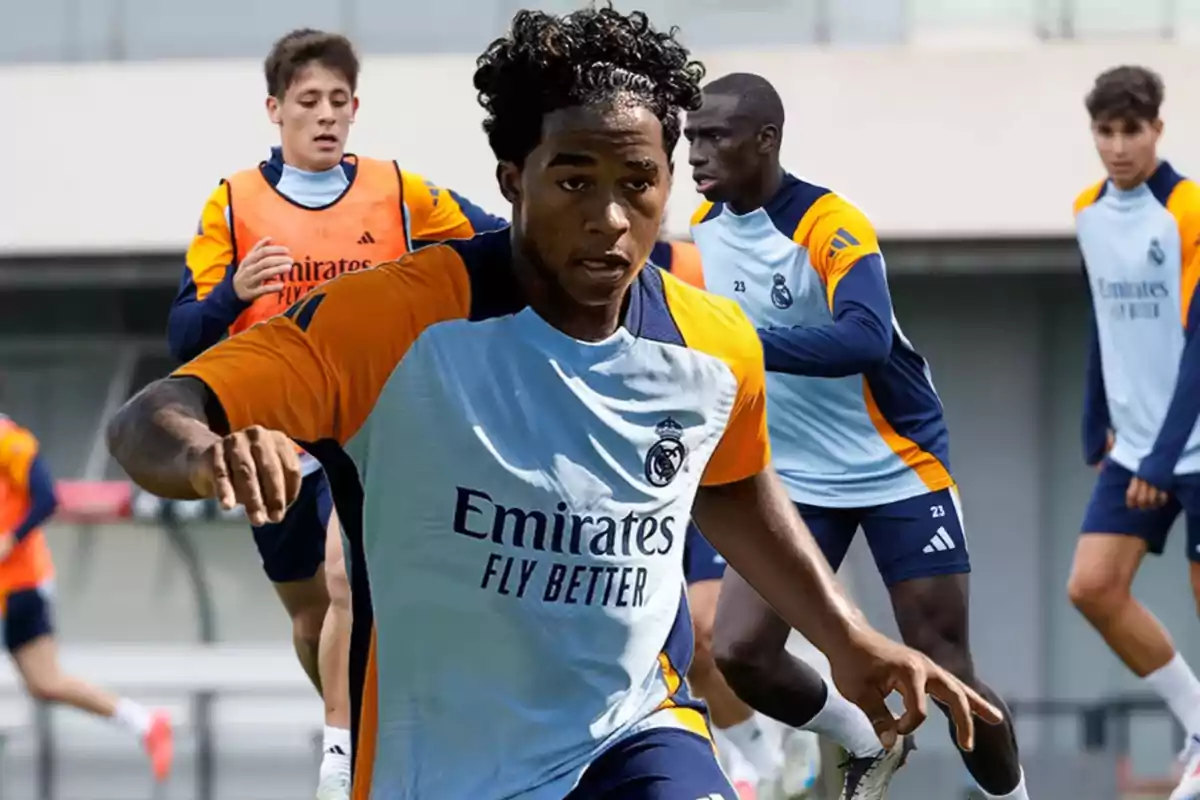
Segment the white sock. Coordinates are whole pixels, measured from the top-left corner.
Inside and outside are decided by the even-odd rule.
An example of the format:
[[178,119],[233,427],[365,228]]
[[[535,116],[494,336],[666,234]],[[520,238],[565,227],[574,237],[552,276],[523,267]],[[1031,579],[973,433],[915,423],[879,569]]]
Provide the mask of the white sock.
[[772,780],[783,769],[784,759],[781,747],[767,734],[760,722],[759,714],[755,714],[745,721],[721,730],[727,738],[745,758],[763,780]]
[[861,709],[840,695],[832,683],[826,680],[827,698],[825,705],[802,729],[825,736],[841,745],[854,757],[861,758],[877,756],[883,751],[879,738],[869,720]]
[[1174,715],[1189,735],[1200,735],[1200,682],[1180,654],[1176,653],[1172,660],[1161,668],[1143,678],[1144,682],[1166,703]]
[[1029,800],[1029,796],[1025,787],[1025,778],[1022,770],[1021,778],[1017,786],[1012,792],[1002,795],[993,795],[983,792],[984,796],[993,800]]
[[324,729],[323,744],[323,755],[320,767],[320,776],[323,780],[328,774],[337,774],[349,776],[351,771],[351,738],[349,729],[334,727],[326,725]]
[[137,703],[122,697],[118,702],[112,718],[116,724],[132,733],[140,739],[144,738],[149,732],[151,724],[151,714],[148,709]]

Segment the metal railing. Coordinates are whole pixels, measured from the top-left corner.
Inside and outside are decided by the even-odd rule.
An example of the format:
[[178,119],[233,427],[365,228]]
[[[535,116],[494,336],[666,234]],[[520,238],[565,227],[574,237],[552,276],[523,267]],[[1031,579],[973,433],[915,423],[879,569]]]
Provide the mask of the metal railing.
[[[504,27],[514,11],[522,7],[562,9],[565,3],[512,0],[444,0],[437,14],[420,0],[387,3],[370,0],[280,0],[271,14],[246,15],[236,0],[212,0],[200,14],[195,4],[174,0],[64,0],[58,3],[22,4],[6,0],[5,18],[10,22],[0,33],[0,63],[29,62],[115,61],[178,57],[199,58],[260,57],[283,29],[305,25],[338,29],[353,37],[366,52],[390,54],[476,52]],[[1178,0],[1006,0],[998,3],[987,0],[815,0],[803,4],[772,0],[714,0],[685,4],[669,0],[618,1],[619,8],[641,7],[662,24],[680,24],[695,48],[823,44],[900,43],[921,34],[924,26],[960,28],[1027,27],[1032,39],[1086,39],[1095,36],[1130,35],[1174,39],[1184,28],[1200,25],[1200,10]],[[232,13],[240,22],[233,30],[227,24]],[[752,15],[770,22],[757,25]]]

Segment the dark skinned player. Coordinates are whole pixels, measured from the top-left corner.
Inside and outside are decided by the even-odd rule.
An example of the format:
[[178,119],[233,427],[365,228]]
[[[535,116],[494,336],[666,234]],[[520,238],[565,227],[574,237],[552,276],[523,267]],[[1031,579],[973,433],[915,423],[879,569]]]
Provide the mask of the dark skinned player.
[[[355,800],[426,797],[553,799],[735,798],[714,754],[703,707],[689,699],[684,682],[692,642],[683,582],[684,530],[692,512],[714,546],[787,620],[827,653],[842,691],[879,718],[885,736],[909,730],[924,718],[926,691],[950,705],[962,744],[973,745],[972,711],[995,722],[1001,714],[928,658],[877,633],[846,598],[770,465],[761,345],[737,304],[703,293],[656,269],[644,270],[666,207],[681,111],[698,107],[702,71],[671,33],[655,30],[643,14],[591,8],[565,16],[523,11],[481,57],[475,77],[502,193],[511,203],[512,229],[420,249],[392,263],[336,278],[282,315],[228,339],[130,400],[109,425],[109,447],[131,478],[162,497],[216,497],[225,508],[242,502],[254,524],[281,519],[301,484],[293,439],[321,459],[347,540],[354,615],[350,659]],[[905,698],[905,716],[894,720],[883,702],[894,688]]]
[[[704,288],[737,301],[759,330],[768,377],[773,465],[832,567],[837,570],[861,527],[889,591],[902,638],[999,706],[1000,700],[975,674],[968,641],[968,558],[957,487],[949,467],[948,436],[942,409],[927,367],[894,318],[883,259],[873,227],[864,214],[838,194],[788,174],[779,162],[785,110],[776,90],[761,76],[735,73],[707,84],[701,109],[689,113],[685,128],[694,180],[707,201],[693,218],[692,234],[700,253]],[[813,670],[792,662],[783,650],[788,627],[743,581],[727,576],[714,645],[731,687],[760,711],[797,727],[810,727],[844,742],[851,753],[844,796],[855,800],[882,797],[899,760],[893,752],[862,752],[859,747],[871,720],[846,714],[843,702]],[[988,797],[1027,800],[1012,723],[979,728],[979,747],[963,754],[966,766]],[[788,684],[785,691],[769,691],[770,681]]]

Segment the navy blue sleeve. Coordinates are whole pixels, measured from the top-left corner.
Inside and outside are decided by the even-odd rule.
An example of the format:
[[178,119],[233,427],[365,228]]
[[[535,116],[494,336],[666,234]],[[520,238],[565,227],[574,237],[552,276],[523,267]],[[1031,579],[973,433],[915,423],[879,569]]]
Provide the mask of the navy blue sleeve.
[[27,515],[12,533],[18,543],[52,516],[58,506],[58,503],[53,476],[40,453],[31,462],[28,480],[28,488],[30,499],[30,505]]
[[1185,343],[1175,388],[1165,417],[1157,438],[1149,454],[1142,459],[1136,475],[1159,489],[1167,489],[1172,484],[1175,469],[1200,415],[1200,337],[1196,332],[1200,322],[1200,298],[1196,298],[1190,305]]
[[882,260],[877,253],[859,259],[838,283],[834,292],[831,324],[813,327],[774,327],[759,330],[767,371],[818,377],[840,377],[862,373],[884,362],[890,355],[893,340],[892,307]]
[[1099,464],[1107,454],[1108,438],[1111,427],[1111,423],[1103,374],[1098,330],[1089,282],[1087,283],[1090,332],[1090,341],[1086,372],[1082,426],[1082,435],[1085,461],[1090,467]]
[[250,304],[239,299],[233,286],[234,266],[230,265],[227,269],[225,276],[204,299],[198,301],[196,287],[189,269],[185,267],[179,291],[170,311],[168,321],[168,343],[172,356],[182,362],[188,362],[221,340],[238,317]]
[[509,223],[506,219],[492,215],[463,196],[452,190],[448,190],[450,194],[458,204],[463,214],[471,225],[476,234],[495,231],[506,227]]

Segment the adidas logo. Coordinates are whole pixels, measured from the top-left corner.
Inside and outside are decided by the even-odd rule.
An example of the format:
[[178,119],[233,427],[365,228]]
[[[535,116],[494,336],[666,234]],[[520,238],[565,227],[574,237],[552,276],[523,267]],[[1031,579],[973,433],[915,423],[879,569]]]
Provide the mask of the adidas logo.
[[836,252],[852,246],[857,246],[861,243],[844,228],[840,228],[835,232],[828,255],[832,258]]
[[333,745],[325,749],[325,753],[329,754],[338,755],[347,755],[346,751],[339,745]]
[[362,234],[357,243],[361,245],[372,244],[377,243],[372,234],[368,231]]
[[923,547],[923,553],[927,554],[937,552],[942,552],[956,549],[956,545],[944,527],[939,527],[927,546]]

